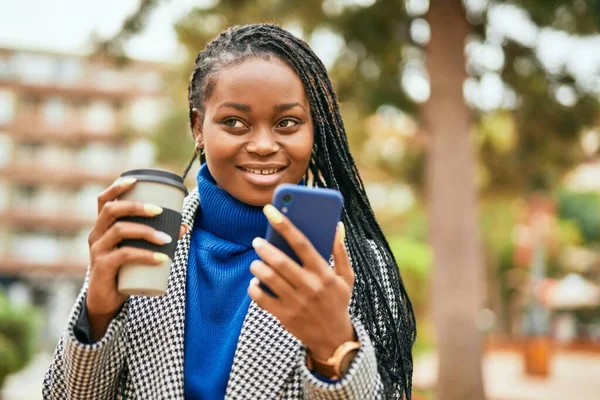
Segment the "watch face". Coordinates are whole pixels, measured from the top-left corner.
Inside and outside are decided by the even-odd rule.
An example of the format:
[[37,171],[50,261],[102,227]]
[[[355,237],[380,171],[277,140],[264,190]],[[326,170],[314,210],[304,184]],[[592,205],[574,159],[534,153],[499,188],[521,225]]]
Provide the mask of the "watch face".
[[340,372],[342,377],[347,373],[355,357],[358,352],[358,349],[357,349],[347,353],[343,358],[340,363]]

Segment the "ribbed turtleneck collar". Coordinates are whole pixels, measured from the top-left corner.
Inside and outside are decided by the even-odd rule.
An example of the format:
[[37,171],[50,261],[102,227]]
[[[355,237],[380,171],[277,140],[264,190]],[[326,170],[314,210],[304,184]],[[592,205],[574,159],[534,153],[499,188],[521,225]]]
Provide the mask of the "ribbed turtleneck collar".
[[197,176],[197,180],[200,204],[195,223],[199,225],[202,229],[222,239],[250,248],[252,240],[256,237],[264,235],[267,227],[267,220],[263,213],[262,208],[249,205],[238,200],[217,185],[208,168],[206,163],[200,169]]

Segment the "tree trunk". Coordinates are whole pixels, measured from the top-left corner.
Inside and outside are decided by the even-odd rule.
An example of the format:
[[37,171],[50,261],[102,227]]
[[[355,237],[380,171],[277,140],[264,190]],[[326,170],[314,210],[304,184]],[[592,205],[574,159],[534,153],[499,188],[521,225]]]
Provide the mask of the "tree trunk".
[[477,314],[483,303],[484,272],[477,217],[477,191],[475,181],[475,155],[472,141],[470,137],[471,114],[463,99],[462,88],[466,76],[464,50],[465,40],[470,28],[461,0],[434,0],[431,4],[427,17],[431,27],[431,40],[427,49],[427,64],[431,85],[431,97],[421,110],[424,124],[430,136],[426,165],[426,184],[429,221],[429,237],[434,253],[434,274],[432,280],[432,308],[439,359],[438,381],[436,391],[438,400],[476,400],[485,398],[481,372],[482,340],[475,323]]

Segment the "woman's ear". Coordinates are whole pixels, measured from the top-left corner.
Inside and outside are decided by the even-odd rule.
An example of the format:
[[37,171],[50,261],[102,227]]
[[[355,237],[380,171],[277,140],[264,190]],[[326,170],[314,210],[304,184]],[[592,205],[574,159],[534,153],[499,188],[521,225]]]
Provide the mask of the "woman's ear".
[[192,127],[192,131],[197,148],[204,148],[203,139],[203,133],[202,129],[204,117],[204,115],[199,109],[193,108],[191,117]]

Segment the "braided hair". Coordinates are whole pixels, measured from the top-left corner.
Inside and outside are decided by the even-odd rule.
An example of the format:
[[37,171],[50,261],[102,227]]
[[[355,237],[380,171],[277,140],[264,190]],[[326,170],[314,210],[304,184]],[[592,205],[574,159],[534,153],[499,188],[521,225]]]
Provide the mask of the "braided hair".
[[[269,58],[274,55],[294,70],[302,82],[308,98],[314,123],[314,145],[304,182],[313,186],[331,188],[341,191],[345,201],[342,219],[347,229],[347,247],[356,277],[351,306],[360,317],[372,340],[378,361],[378,369],[387,397],[401,398],[403,394],[410,400],[412,383],[412,349],[416,336],[416,327],[413,309],[389,246],[375,218],[349,147],[336,96],[324,65],[305,42],[277,26],[268,24],[256,24],[229,28],[207,44],[196,58],[188,92],[190,124],[192,124],[193,109],[204,111],[204,103],[210,96],[216,85],[219,72],[253,57]],[[195,159],[195,154],[184,174],[188,172]]]

